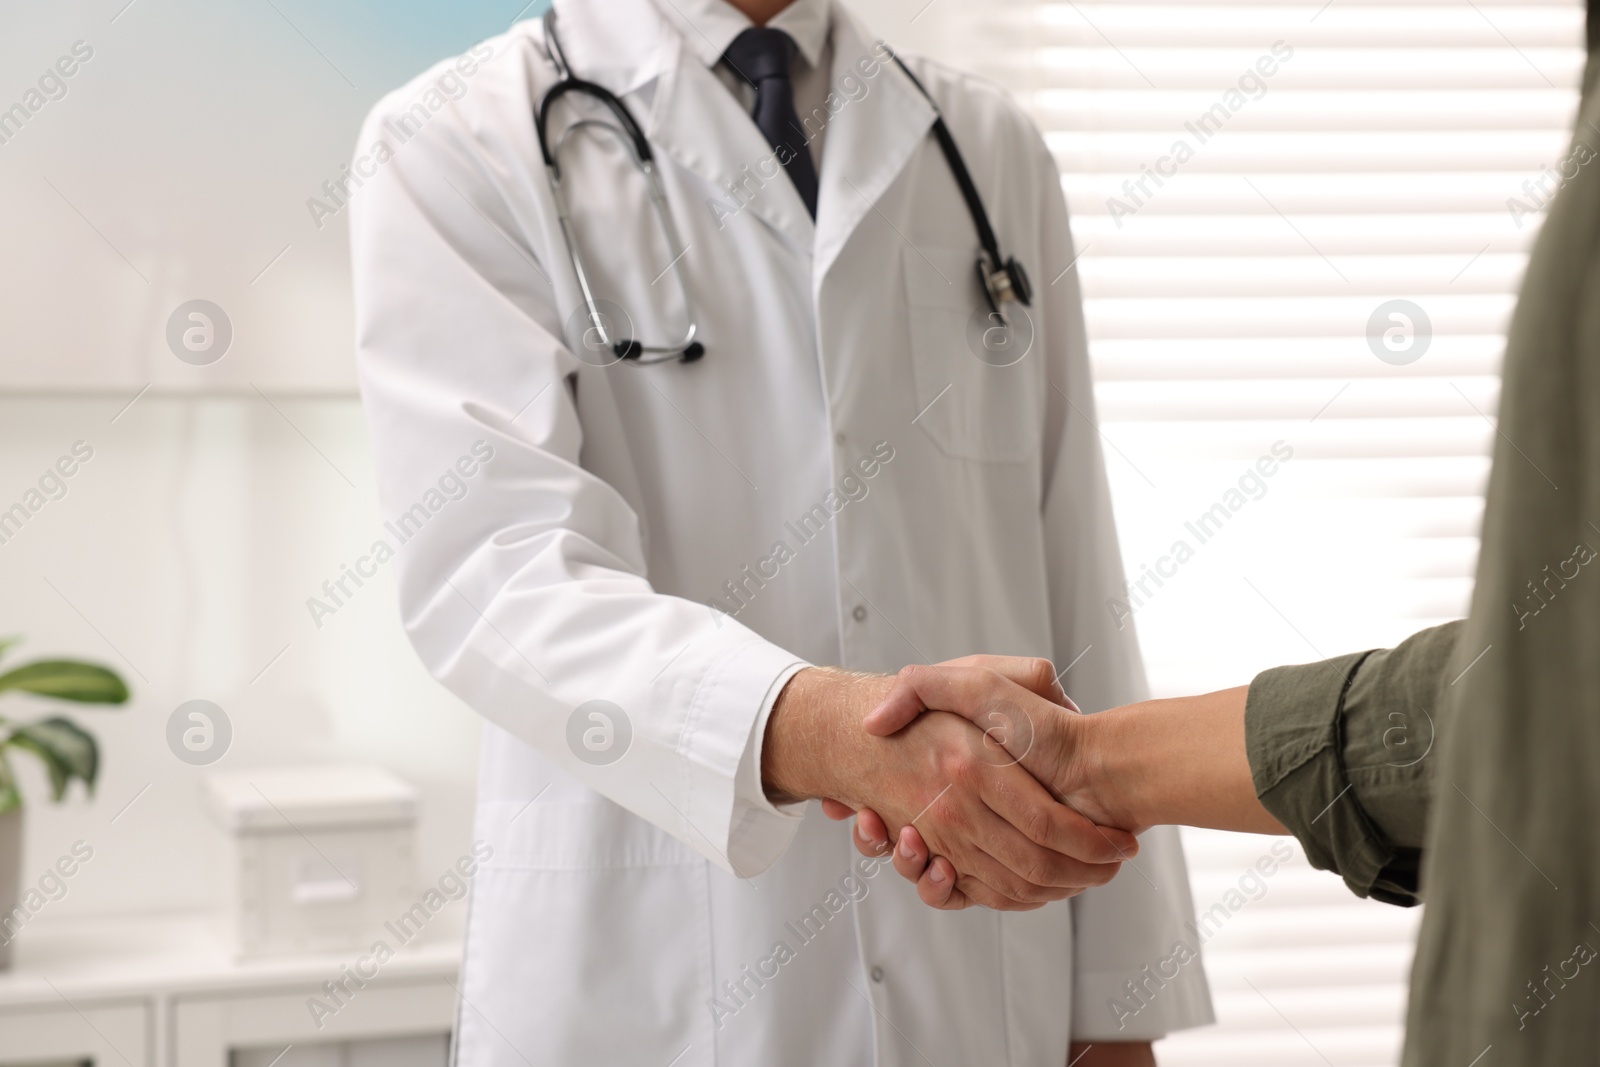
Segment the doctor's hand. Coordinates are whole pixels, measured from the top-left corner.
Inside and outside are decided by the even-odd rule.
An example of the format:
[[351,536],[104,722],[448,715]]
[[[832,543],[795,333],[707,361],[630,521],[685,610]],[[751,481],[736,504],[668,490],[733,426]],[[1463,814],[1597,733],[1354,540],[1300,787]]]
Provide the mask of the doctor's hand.
[[[1244,717],[1247,686],[1184,698],[1144,701],[1085,717],[1037,685],[1031,694],[996,703],[996,684],[976,662],[957,661],[934,668],[906,668],[889,697],[862,722],[874,734],[891,734],[929,709],[953,712],[986,727],[986,740],[1005,749],[1057,797],[1101,826],[1121,827],[1135,833],[1154,825],[1177,824],[1269,834],[1288,833],[1257,799],[1245,745]],[[893,832],[895,870],[917,884],[920,898],[934,908],[957,909],[976,903],[951,890],[951,877],[957,867],[911,825]],[[855,842],[868,855],[883,855],[893,830],[871,809],[858,812]],[[984,657],[984,666],[1014,675],[1032,661]],[[841,819],[849,815],[834,805],[829,814]]]
[[870,809],[888,834],[913,826],[922,841],[950,864],[952,882],[964,900],[1003,910],[1028,910],[1108,882],[1138,846],[1131,834],[1097,826],[1055,801],[1036,779],[1009,757],[999,758],[979,727],[952,714],[923,715],[887,736],[876,736],[861,727],[866,714],[892,696],[901,683],[895,678],[811,667],[790,679],[770,717],[762,751],[762,781],[773,800],[829,799],[829,809]]
[[[981,760],[992,768],[1024,769],[1055,799],[1083,815],[1122,860],[1135,855],[1131,834],[1110,827],[1135,828],[1126,812],[1109,810],[1089,789],[1087,741],[1089,718],[1082,716],[1060,688],[1050,661],[1036,658],[973,656],[929,666],[910,666],[901,671],[887,697],[861,723],[874,736],[893,736],[917,721],[924,711],[951,712],[969,720],[981,732]],[[965,892],[967,869],[927,840],[917,824],[894,827],[869,806],[859,808],[854,842],[863,854],[881,856],[895,840],[894,863],[899,874],[918,884],[919,894],[928,905],[949,911],[989,902]],[[849,806],[825,802],[824,809],[832,818],[849,818]]]

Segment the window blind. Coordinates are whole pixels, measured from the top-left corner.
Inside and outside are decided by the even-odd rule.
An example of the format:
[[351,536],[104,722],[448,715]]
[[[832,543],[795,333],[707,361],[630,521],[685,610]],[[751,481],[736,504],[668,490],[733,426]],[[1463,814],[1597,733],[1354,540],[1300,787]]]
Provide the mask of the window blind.
[[[1465,614],[1474,572],[1505,329],[1542,207],[1577,161],[1566,156],[1582,67],[1583,9],[1572,0],[1288,3],[993,1],[950,17],[945,55],[1006,85],[1028,104],[1057,158],[1073,218],[1107,458],[1130,580],[1128,602],[1108,606],[1138,628],[1155,692],[1166,695],[1244,684],[1262,667],[1392,644],[1418,629]],[[1209,832],[1185,832],[1198,912],[1223,904],[1227,915],[1205,947],[1220,1025],[1162,1042],[1163,1065],[1375,1065],[1397,1063],[1416,912],[1358,901],[1298,855],[1246,893],[1239,884],[1273,840]],[[1428,752],[1432,727],[1427,721],[1397,724],[1396,762]]]

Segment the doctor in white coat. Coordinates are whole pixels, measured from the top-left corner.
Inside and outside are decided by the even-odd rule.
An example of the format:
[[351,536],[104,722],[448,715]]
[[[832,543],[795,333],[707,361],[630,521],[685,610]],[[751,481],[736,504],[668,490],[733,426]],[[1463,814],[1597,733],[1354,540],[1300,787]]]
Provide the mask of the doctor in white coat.
[[[1038,290],[1002,360],[984,346],[975,227],[933,135],[931,103],[838,0],[735,5],[717,0],[555,0],[571,73],[618,94],[647,134],[683,254],[673,265],[636,165],[617,139],[583,128],[563,146],[564,189],[589,280],[612,320],[649,344],[682,335],[688,310],[674,278],[682,270],[705,357],[643,366],[595,348],[534,131],[534,111],[557,77],[538,21],[524,22],[384,98],[361,133],[350,191],[361,383],[374,437],[383,513],[405,537],[395,548],[404,624],[431,673],[486,717],[475,835],[493,851],[472,888],[456,1047],[458,1063],[737,1067],[1062,1065],[1087,1043],[1086,1064],[1148,1062],[1150,1040],[1212,1019],[1200,962],[1165,971],[1193,913],[1177,838],[1152,830],[1115,882],[1033,910],[932,911],[883,864],[856,856],[848,831],[799,798],[830,795],[884,812],[900,801],[925,834],[963,823],[949,757],[867,736],[853,726],[883,691],[874,680],[816,667],[879,673],[981,651],[1054,658],[1074,699],[1090,712],[1146,696],[1136,640],[1104,607],[1123,579],[1094,413],[1072,241],[1054,162],[1028,118],[996,87],[927,61],[907,60],[949,124],[1005,249],[1025,264]],[[815,216],[751,114],[760,92],[721,58],[762,6],[793,43],[790,86],[815,168]],[[1010,861],[988,844],[957,885],[1000,907],[1032,906],[1105,880],[1086,865]],[[604,110],[573,98],[554,106],[553,131]],[[1034,840],[1071,838],[1054,813],[1037,821]],[[1002,818],[983,841],[1017,832]]]

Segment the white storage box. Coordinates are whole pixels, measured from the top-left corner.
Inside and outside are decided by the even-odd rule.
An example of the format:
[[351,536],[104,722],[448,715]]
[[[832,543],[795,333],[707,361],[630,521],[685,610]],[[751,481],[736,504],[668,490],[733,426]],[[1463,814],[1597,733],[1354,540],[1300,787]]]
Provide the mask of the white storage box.
[[211,812],[224,831],[225,939],[239,956],[367,948],[383,934],[384,923],[405,912],[416,894],[414,846],[417,797],[413,788],[382,768],[342,766],[252,770],[209,774],[204,783]]

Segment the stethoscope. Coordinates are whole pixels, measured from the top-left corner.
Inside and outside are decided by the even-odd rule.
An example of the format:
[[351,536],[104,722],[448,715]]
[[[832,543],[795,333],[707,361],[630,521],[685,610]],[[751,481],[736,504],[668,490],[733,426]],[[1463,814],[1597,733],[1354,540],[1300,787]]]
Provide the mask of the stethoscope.
[[[591,349],[608,349],[617,359],[645,365],[673,361],[692,363],[704,356],[705,347],[698,339],[698,318],[682,263],[687,250],[683,247],[669,210],[649,142],[624,102],[605,87],[573,76],[557,34],[553,8],[542,17],[548,56],[559,80],[541,98],[536,115],[537,136],[566,249],[583,298],[588,324],[582,344]],[[561,150],[574,131],[591,126],[602,129],[624,141],[648,186],[654,213],[672,259],[668,269],[673,273],[684,303],[687,327],[680,341],[663,345],[648,345],[635,338],[615,337],[595,297],[580,253],[570,211],[562,191]],[[1011,301],[1031,306],[1032,286],[1023,265],[1014,257],[1003,257],[982,201],[957,146],[932,97],[899,57],[890,53],[895,63],[934,109],[933,132],[971,216],[981,247],[974,267],[991,312],[1005,326],[1004,306]],[[548,135],[548,118],[553,105],[562,97],[573,93],[585,95],[601,103],[616,117],[620,127],[594,118],[579,119],[568,126],[553,146]]]

